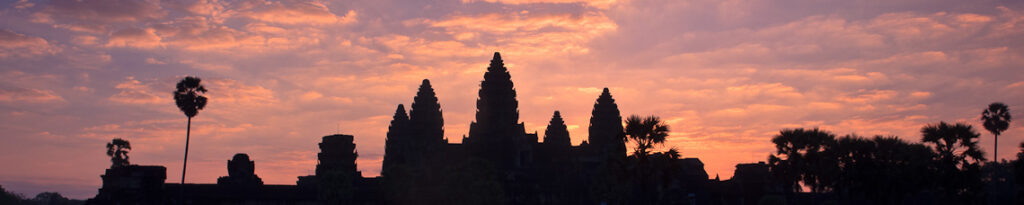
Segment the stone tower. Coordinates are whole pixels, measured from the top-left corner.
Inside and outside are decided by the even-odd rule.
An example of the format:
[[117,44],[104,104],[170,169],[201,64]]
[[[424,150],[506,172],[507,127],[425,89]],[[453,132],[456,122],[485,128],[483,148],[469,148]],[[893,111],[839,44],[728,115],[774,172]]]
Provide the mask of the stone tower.
[[403,165],[407,163],[409,142],[409,118],[406,113],[404,106],[399,104],[391,122],[386,136],[385,153],[382,166],[382,175],[387,176],[392,169],[397,165]]
[[526,164],[530,154],[528,148],[523,124],[519,122],[518,103],[516,99],[516,94],[511,77],[499,53],[495,53],[480,85],[479,96],[477,103],[476,119],[470,126],[469,135],[464,143],[468,146],[472,155],[491,162],[498,168],[506,170],[518,168]]
[[569,133],[565,124],[561,116],[559,111],[555,111],[551,120],[545,131],[545,134],[543,144],[550,146],[562,148],[567,149],[571,148],[570,138]]
[[218,178],[217,185],[227,185],[245,187],[253,187],[263,185],[263,181],[255,173],[255,166],[254,161],[250,160],[249,156],[243,153],[239,153],[234,155],[232,159],[227,161],[228,176]]
[[351,135],[336,134],[334,135],[324,136],[321,143],[319,145],[321,151],[318,154],[318,163],[315,170],[317,177],[328,173],[343,173],[352,177],[361,177],[361,173],[357,169],[355,161],[359,154],[355,151],[354,137]]
[[570,136],[564,121],[561,116],[559,111],[555,111],[552,118],[547,126],[544,134],[543,143],[540,144],[539,150],[533,150],[537,152],[537,156],[535,160],[541,166],[548,166],[547,170],[558,170],[553,167],[564,167],[568,161],[572,146],[570,140]]
[[617,105],[611,95],[608,88],[604,88],[603,92],[595,102],[590,123],[588,140],[590,153],[597,157],[606,158],[610,157],[619,158],[625,157],[626,153],[625,142],[625,135],[623,130],[622,119]]
[[322,141],[319,145],[321,150],[318,156],[318,163],[316,167],[316,181],[317,199],[327,204],[350,204],[355,197],[354,187],[356,182],[362,179],[361,173],[357,169],[355,160],[359,156],[355,149],[354,138],[352,135],[335,134],[323,137]]
[[411,106],[410,115],[410,126],[413,137],[412,141],[415,142],[415,155],[424,156],[430,153],[432,150],[437,149],[444,143],[444,132],[442,111],[433,88],[428,80],[424,78]]

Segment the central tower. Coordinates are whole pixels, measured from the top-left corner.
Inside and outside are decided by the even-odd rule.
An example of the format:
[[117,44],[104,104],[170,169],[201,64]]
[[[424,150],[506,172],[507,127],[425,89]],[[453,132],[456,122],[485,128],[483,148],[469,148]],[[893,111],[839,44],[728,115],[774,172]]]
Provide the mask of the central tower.
[[464,142],[474,156],[491,162],[500,169],[511,169],[521,167],[528,162],[529,156],[528,147],[523,124],[519,121],[518,104],[511,76],[504,64],[499,53],[495,52],[483,80],[480,85],[479,96],[477,104],[476,120],[471,123],[468,137]]

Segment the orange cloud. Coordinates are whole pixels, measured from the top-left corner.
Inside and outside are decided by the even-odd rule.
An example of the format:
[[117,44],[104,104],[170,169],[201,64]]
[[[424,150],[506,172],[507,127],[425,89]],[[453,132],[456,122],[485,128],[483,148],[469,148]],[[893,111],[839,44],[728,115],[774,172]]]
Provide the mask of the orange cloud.
[[106,46],[111,47],[129,47],[150,49],[155,48],[162,47],[161,38],[155,34],[155,29],[148,29],[128,28],[112,33]]
[[29,36],[4,29],[0,29],[0,59],[13,58],[28,58],[46,55],[51,55],[60,51],[59,47],[52,45],[46,40],[42,38]]
[[146,0],[87,0],[83,1],[73,0],[57,0],[47,2],[41,5],[42,9],[37,12],[32,14],[34,17],[33,21],[40,23],[54,23],[58,21],[69,21],[75,24],[95,25],[103,23],[132,22],[148,21],[163,18],[167,13],[160,6],[158,1]]
[[39,103],[62,102],[64,101],[64,99],[51,90],[30,89],[18,88],[0,88],[0,102],[11,103],[19,103],[24,104]]
[[476,15],[459,15],[440,20],[419,19],[406,22],[413,24],[422,23],[432,27],[441,28],[455,40],[470,42],[478,42],[474,39],[498,38],[492,43],[497,43],[501,46],[490,49],[479,49],[483,50],[501,50],[511,55],[528,56],[545,56],[568,53],[584,54],[590,51],[585,45],[590,40],[617,29],[617,25],[606,16],[597,12],[585,12],[578,14],[565,14],[491,13]]
[[[542,130],[554,110],[560,110],[569,126],[574,145],[586,139],[591,108],[601,88],[609,86],[623,114],[660,115],[673,129],[665,148],[680,147],[684,157],[700,157],[708,172],[728,178],[737,163],[764,161],[773,148],[768,139],[783,128],[819,127],[843,134],[896,134],[916,142],[920,125],[941,120],[975,120],[980,105],[992,100],[1024,105],[1021,77],[1015,68],[1024,63],[1014,39],[1024,33],[1024,15],[1008,7],[994,5],[970,6],[979,9],[964,12],[954,5],[934,11],[935,5],[906,6],[891,10],[835,8],[795,10],[792,2],[730,1],[495,0],[440,2],[369,2],[273,1],[142,1],[126,6],[139,9],[108,11],[123,5],[102,5],[105,1],[18,2],[0,16],[12,19],[10,28],[0,30],[1,69],[0,102],[18,107],[0,111],[1,126],[18,146],[0,143],[0,149],[34,154],[63,142],[73,153],[92,153],[112,137],[127,137],[137,146],[132,158],[136,164],[161,164],[178,171],[186,121],[169,96],[177,75],[202,75],[212,101],[193,121],[193,142],[196,166],[190,166],[190,182],[210,183],[224,173],[224,161],[237,152],[249,153],[257,162],[257,173],[269,184],[291,184],[298,175],[312,174],[318,137],[335,132],[354,134],[364,177],[378,174],[387,125],[396,104],[410,104],[421,79],[431,79],[444,111],[446,138],[458,143],[473,118],[477,89],[491,53],[500,50],[516,84],[522,120],[529,132]],[[83,188],[63,188],[55,191],[76,190],[78,198],[91,197],[100,182],[96,175],[72,170],[101,170],[108,165],[102,154],[74,156],[75,160],[47,153],[26,157],[11,153],[1,160],[27,166],[0,170],[0,180],[56,175],[73,177]],[[22,163],[21,158],[52,161],[62,165]],[[32,109],[19,101],[42,101],[45,108]],[[1020,136],[1007,131],[1006,140],[1020,140]]]
[[[170,100],[170,91],[166,92],[157,92],[148,85],[144,84],[133,77],[128,77],[123,81],[114,87],[122,91],[112,96],[108,99],[114,102],[126,104],[169,104],[168,100]],[[164,95],[159,94],[168,93]],[[165,95],[169,95],[166,98]]]
[[311,24],[315,25],[334,24],[346,24],[356,22],[357,13],[352,10],[348,11],[344,16],[339,16],[334,13],[323,3],[311,1],[295,1],[275,2],[268,1],[266,2],[258,1],[247,5],[242,8],[238,9],[238,16],[271,23],[286,24],[294,25],[297,24]]
[[274,95],[273,91],[264,87],[256,85],[249,85],[230,79],[215,79],[205,79],[206,88],[210,90],[216,90],[219,92],[211,92],[207,94],[213,107],[213,103],[222,104],[217,106],[233,107],[237,108],[259,106],[269,106],[278,103],[278,99]]
[[506,4],[514,5],[529,4],[575,4],[573,3],[583,4],[603,9],[606,9],[617,2],[617,0],[462,0],[463,3],[482,2],[486,2]]

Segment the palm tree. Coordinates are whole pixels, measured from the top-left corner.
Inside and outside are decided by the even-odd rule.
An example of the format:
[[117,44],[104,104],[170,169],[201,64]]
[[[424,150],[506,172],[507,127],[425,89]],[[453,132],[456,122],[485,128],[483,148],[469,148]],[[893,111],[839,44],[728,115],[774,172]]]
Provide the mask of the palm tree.
[[973,126],[963,123],[949,124],[945,122],[941,122],[936,125],[928,125],[922,128],[921,131],[923,136],[922,141],[933,146],[941,162],[946,163],[951,163],[960,169],[966,164],[973,163],[977,163],[985,160],[982,151],[978,146],[976,141],[980,135],[974,131]]
[[979,148],[977,139],[981,136],[970,125],[963,123],[948,124],[944,121],[938,124],[925,126],[920,130],[923,136],[922,140],[925,144],[929,144],[935,150],[936,158],[937,173],[940,177],[938,182],[942,195],[950,198],[961,204],[976,200],[981,190],[981,168],[980,163],[986,160],[983,151]]
[[650,191],[651,182],[650,178],[653,174],[648,162],[649,160],[650,149],[655,145],[664,143],[668,134],[669,130],[668,126],[661,122],[659,117],[653,116],[641,117],[637,115],[632,115],[626,119],[625,133],[631,141],[637,144],[633,154],[639,161],[639,165],[635,171],[639,174],[639,188],[643,194],[638,204],[652,204],[654,199],[657,198],[656,194]]
[[994,135],[994,156],[993,161],[998,161],[998,137],[1003,131],[1007,130],[1011,121],[1011,116],[1008,109],[1008,106],[1004,104],[999,102],[995,102],[990,104],[982,113],[981,119],[983,123],[984,128],[989,131]]
[[131,150],[131,146],[129,142],[120,138],[115,138],[110,142],[106,144],[107,150],[106,155],[110,156],[112,163],[112,167],[123,167],[129,165],[128,150]]
[[799,128],[795,129],[783,129],[770,140],[776,147],[776,153],[769,156],[769,162],[770,172],[783,182],[787,192],[799,192],[802,188],[799,182],[803,182],[814,192],[824,192],[831,188],[834,176],[837,171],[837,160],[830,157],[829,150],[834,148],[837,142],[833,133],[816,128],[810,129]]
[[185,155],[184,157],[181,184],[184,185],[185,176],[187,164],[188,148],[189,144],[191,120],[198,112],[198,111],[203,109],[207,103],[207,98],[201,94],[208,92],[200,83],[202,81],[198,77],[187,76],[177,83],[175,92],[174,93],[174,97],[177,107],[187,116],[188,120],[186,139]]
[[634,155],[641,159],[645,159],[649,154],[649,149],[653,148],[654,145],[664,143],[669,132],[669,126],[661,122],[659,117],[653,116],[641,117],[637,115],[633,115],[627,118],[625,132],[629,139],[635,142],[637,146],[634,151]]

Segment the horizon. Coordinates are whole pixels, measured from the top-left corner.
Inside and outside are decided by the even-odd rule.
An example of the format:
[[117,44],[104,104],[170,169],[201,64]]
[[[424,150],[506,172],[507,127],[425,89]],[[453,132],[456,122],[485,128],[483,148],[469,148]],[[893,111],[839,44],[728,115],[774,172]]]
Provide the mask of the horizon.
[[[585,140],[592,107],[603,87],[609,88],[622,115],[659,115],[672,129],[665,145],[656,151],[678,148],[683,158],[700,158],[709,176],[730,179],[737,164],[764,161],[776,150],[769,139],[784,129],[817,127],[839,135],[896,136],[910,142],[921,142],[920,128],[943,121],[969,123],[981,135],[980,146],[991,158],[994,138],[978,121],[982,110],[991,102],[1005,102],[1014,116],[1024,116],[1024,41],[1024,2],[991,1],[809,2],[781,1],[718,2],[714,1],[521,0],[375,1],[362,2],[298,1],[207,2],[103,1],[99,2],[0,0],[0,78],[0,127],[4,132],[0,163],[12,165],[0,170],[0,187],[30,196],[47,190],[80,200],[94,196],[101,183],[99,175],[111,164],[103,146],[115,137],[132,142],[131,164],[166,166],[168,183],[178,183],[187,118],[173,105],[174,82],[185,76],[202,77],[210,102],[192,121],[188,183],[213,183],[228,172],[223,165],[236,153],[247,153],[255,163],[256,173],[268,184],[295,184],[297,177],[313,174],[320,137],[335,133],[355,136],[358,169],[367,177],[379,176],[387,126],[398,103],[409,107],[423,78],[430,80],[443,110],[445,139],[460,144],[476,111],[475,100],[492,53],[500,51],[514,83],[525,132],[542,134],[554,111],[560,111],[575,146]],[[1014,159],[1024,138],[1024,123],[1017,119],[999,138],[999,159]]]

